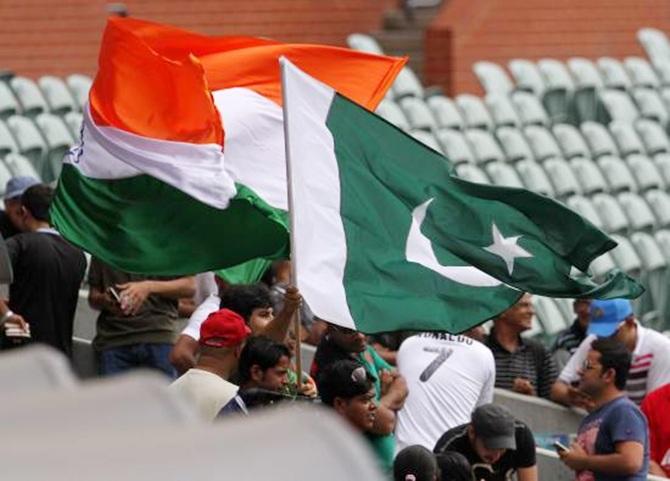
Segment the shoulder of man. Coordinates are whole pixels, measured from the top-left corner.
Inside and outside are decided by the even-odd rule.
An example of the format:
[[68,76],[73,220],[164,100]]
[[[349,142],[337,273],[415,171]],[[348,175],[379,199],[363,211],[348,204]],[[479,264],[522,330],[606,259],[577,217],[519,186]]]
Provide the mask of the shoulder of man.
[[451,450],[450,448],[454,445],[467,438],[468,428],[470,424],[466,423],[447,430],[438,440],[433,450],[433,452],[437,454]]

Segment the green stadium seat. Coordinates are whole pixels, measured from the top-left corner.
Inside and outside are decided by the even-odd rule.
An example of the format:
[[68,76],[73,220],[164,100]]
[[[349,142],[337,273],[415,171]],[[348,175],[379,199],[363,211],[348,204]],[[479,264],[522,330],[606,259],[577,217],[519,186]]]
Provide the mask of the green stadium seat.
[[529,125],[523,129],[524,134],[527,139],[536,160],[543,163],[546,159],[562,157],[562,152],[555,139],[548,129],[542,126],[534,125]]
[[428,146],[439,153],[444,154],[440,145],[433,134],[424,130],[416,129],[409,132],[410,135],[419,141]]
[[489,130],[493,130],[493,119],[482,101],[480,97],[468,94],[462,94],[455,97],[455,102],[462,114],[466,128],[476,128]]
[[541,296],[533,296],[533,302],[537,317],[543,328],[545,334],[549,336],[554,336],[569,325],[569,321],[564,316],[562,311],[557,306],[553,299]]
[[397,127],[405,131],[410,130],[410,125],[403,111],[397,103],[391,100],[383,99],[379,104],[376,111],[377,114]]
[[649,119],[639,119],[634,125],[644,144],[648,154],[653,156],[659,153],[663,153],[670,152],[670,142],[664,129],[659,123]]
[[80,110],[82,110],[88,101],[88,94],[92,84],[92,79],[86,75],[78,74],[71,74],[66,79],[66,83],[78,105]]
[[548,126],[550,123],[546,110],[536,96],[527,92],[519,91],[513,93],[511,96],[514,106],[519,115],[520,123],[525,126],[530,125],[537,125]]
[[609,186],[609,193],[617,193],[625,191],[637,192],[638,188],[632,173],[624,161],[618,157],[612,156],[602,156],[597,161],[598,166],[606,179]]
[[456,173],[457,175],[467,181],[476,183],[485,184],[489,184],[491,183],[489,179],[485,173],[481,169],[474,165],[465,163],[461,163],[455,167]]
[[597,60],[597,65],[606,88],[624,90],[628,89],[633,85],[622,63],[618,60],[611,57],[602,57]]
[[670,154],[666,153],[660,153],[652,157],[653,161],[661,175],[664,182],[665,182],[666,186],[670,187]]
[[596,163],[589,159],[584,157],[577,157],[570,160],[570,165],[574,173],[580,184],[582,192],[586,195],[592,195],[601,192],[607,192],[609,188],[606,180]]
[[58,178],[61,170],[63,157],[67,151],[71,148],[75,141],[73,137],[62,119],[57,116],[52,114],[45,113],[39,115],[35,118],[35,122],[40,129],[42,134],[46,140],[48,149],[48,155],[47,161],[49,168],[49,175],[44,175],[44,180],[49,182]]
[[453,100],[443,95],[435,95],[427,98],[426,102],[431,110],[439,128],[443,128],[463,130],[464,128],[464,121],[458,108]]
[[605,126],[599,123],[592,121],[588,121],[580,124],[580,129],[590,149],[592,158],[596,159],[601,156],[606,155],[611,155],[618,156],[619,152],[617,147],[609,132]]
[[594,64],[589,59],[578,57],[568,59],[567,65],[570,72],[575,80],[575,84],[576,88],[581,88],[585,87],[598,89],[603,88],[604,84],[603,80]]
[[13,152],[18,152],[19,148],[13,135],[9,129],[5,122],[0,120],[0,158],[8,153]]
[[632,86],[635,87],[660,88],[660,81],[655,71],[646,59],[639,57],[627,57],[624,61],[624,66],[631,81]]
[[634,176],[640,192],[644,192],[649,190],[658,189],[662,190],[666,188],[666,184],[658,168],[654,162],[645,155],[633,154],[626,158],[626,162]]
[[54,76],[43,76],[38,79],[38,84],[47,102],[50,111],[55,114],[62,115],[68,112],[80,109],[63,80]]
[[571,159],[575,157],[590,157],[591,153],[580,131],[574,126],[570,124],[557,124],[552,127],[552,131],[566,159]]
[[561,199],[570,197],[576,195],[581,194],[581,188],[578,181],[568,163],[563,158],[550,158],[542,164],[548,177],[551,179],[556,196]]
[[592,201],[588,198],[579,195],[575,195],[566,200],[566,204],[572,209],[588,220],[594,225],[600,229],[605,230],[605,225]]
[[501,127],[496,130],[496,136],[503,150],[508,161],[512,162],[516,162],[524,160],[529,160],[534,161],[534,155],[526,139],[519,129],[512,127]]
[[539,164],[531,160],[522,160],[514,164],[520,176],[525,187],[530,190],[537,193],[551,197],[555,197],[555,192],[553,186],[546,173]]
[[524,185],[516,170],[511,165],[504,162],[497,161],[486,164],[485,169],[493,184],[496,185],[508,187],[523,188]]
[[627,217],[632,230],[637,231],[653,231],[656,225],[656,219],[651,209],[644,199],[635,193],[629,192],[623,192],[617,196],[617,199]]
[[639,277],[643,269],[642,261],[636,252],[631,243],[627,238],[616,234],[612,234],[611,237],[619,244],[610,252],[614,261],[621,270],[634,277]]
[[32,80],[26,77],[16,76],[11,79],[9,84],[22,107],[21,111],[24,115],[33,117],[40,113],[48,111],[48,105],[42,93],[36,83]]
[[7,124],[17,142],[18,147],[21,154],[28,158],[39,173],[41,178],[48,178],[50,174],[50,169],[46,161],[46,156],[48,149],[44,139],[36,126],[31,119],[23,116],[15,115],[7,119]]
[[620,121],[614,121],[610,123],[609,128],[611,134],[617,145],[619,151],[623,157],[627,157],[631,155],[640,155],[647,154],[643,143],[634,127],[631,123]]
[[603,222],[605,230],[610,233],[626,233],[629,229],[629,222],[623,210],[615,198],[607,194],[598,193],[592,197],[592,201],[599,214],[599,215]]
[[0,82],[0,119],[5,119],[14,114],[20,113],[21,108],[14,94],[6,82]]
[[383,50],[377,41],[371,36],[359,33],[353,33],[348,36],[346,40],[348,46],[355,50],[366,52],[379,55],[383,55],[384,54]]
[[514,85],[505,71],[501,66],[495,63],[484,61],[479,61],[474,64],[473,69],[482,86],[487,94],[499,94],[506,95],[510,93],[514,90]]
[[632,96],[636,103],[641,117],[657,121],[663,126],[667,126],[669,117],[664,102],[659,94],[656,90],[645,88],[638,88],[633,90],[632,91]]
[[658,189],[648,191],[644,195],[645,199],[656,217],[656,224],[661,228],[666,228],[670,227],[670,196],[667,192]]
[[517,89],[533,93],[537,96],[541,97],[546,88],[543,78],[536,64],[530,60],[524,59],[513,59],[508,63],[508,67],[516,83]]
[[433,132],[437,130],[437,124],[429,108],[422,98],[414,97],[404,97],[399,99],[397,103],[403,111],[408,121],[410,126],[413,130],[417,129],[429,132]]
[[490,113],[496,127],[503,127],[505,126],[518,127],[521,123],[518,115],[512,103],[506,94],[487,94],[485,98],[485,103]]
[[410,67],[405,66],[399,73],[392,86],[394,97],[397,100],[406,96],[412,96],[422,98],[424,97],[424,90],[422,85],[416,74],[412,71]]
[[30,161],[29,159],[17,153],[10,153],[4,156],[4,164],[9,169],[13,176],[31,176],[43,180],[40,174]]
[[611,89],[607,89],[599,92],[599,97],[608,115],[611,120],[619,120],[633,123],[640,115],[637,107],[630,97],[627,92],[623,92],[619,90]]
[[479,129],[467,129],[465,132],[465,136],[474,154],[476,163],[482,165],[489,162],[504,161],[505,157],[500,147],[493,136],[489,132]]
[[475,157],[471,149],[469,144],[464,135],[461,131],[452,129],[441,129],[435,134],[442,147],[442,149],[448,159],[454,164],[466,163],[475,164]]

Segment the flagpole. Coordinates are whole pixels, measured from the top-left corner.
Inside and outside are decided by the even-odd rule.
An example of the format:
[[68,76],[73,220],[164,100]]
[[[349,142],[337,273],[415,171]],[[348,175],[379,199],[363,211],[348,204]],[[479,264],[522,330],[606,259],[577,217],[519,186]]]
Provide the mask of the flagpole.
[[[288,200],[289,222],[290,248],[290,285],[297,286],[296,270],[297,260],[295,253],[295,240],[294,236],[295,214],[293,206],[292,172],[290,158],[289,137],[286,87],[285,77],[286,63],[287,59],[283,56],[279,58],[281,77],[282,105],[284,137],[285,157]],[[299,393],[302,386],[302,368],[300,331],[301,323],[300,306],[293,315],[293,324],[295,339],[295,363],[297,378],[297,387]]]

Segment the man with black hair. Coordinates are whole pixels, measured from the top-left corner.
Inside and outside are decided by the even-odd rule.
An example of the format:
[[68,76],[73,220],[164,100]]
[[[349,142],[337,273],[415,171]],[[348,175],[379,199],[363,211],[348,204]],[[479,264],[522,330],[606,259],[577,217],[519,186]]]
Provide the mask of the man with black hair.
[[237,373],[240,389],[235,397],[222,408],[221,414],[239,413],[248,414],[248,409],[259,404],[266,404],[274,400],[282,399],[288,384],[288,374],[290,367],[290,351],[284,344],[278,343],[265,336],[251,337],[240,354]]
[[440,470],[437,463],[436,456],[428,449],[420,445],[412,445],[404,448],[398,452],[394,461],[393,472],[394,481],[440,481]]
[[26,189],[21,198],[21,203],[16,220],[20,233],[7,240],[7,248],[15,277],[10,287],[8,306],[0,299],[0,326],[6,322],[17,324],[30,323],[32,340],[50,345],[70,356],[72,351],[72,338],[73,324],[79,289],[85,272],[86,264],[84,254],[61,237],[57,231],[51,228],[49,221],[49,209],[53,196],[53,189],[46,185],[39,184]]
[[593,402],[593,409],[581,422],[576,441],[566,450],[560,450],[559,455],[565,464],[576,471],[578,480],[615,481],[641,481],[647,479],[649,464],[648,429],[645,417],[635,404],[626,397],[625,390],[632,357],[625,344],[613,337],[596,339],[592,344],[580,372],[580,382],[579,389],[590,397]]

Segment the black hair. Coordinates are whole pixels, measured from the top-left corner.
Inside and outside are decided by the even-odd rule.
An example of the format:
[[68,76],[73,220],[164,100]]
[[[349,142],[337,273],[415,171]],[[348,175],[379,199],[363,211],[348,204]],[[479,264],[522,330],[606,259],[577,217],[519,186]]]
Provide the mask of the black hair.
[[36,220],[43,221],[49,221],[49,210],[54,194],[54,190],[46,184],[37,184],[25,190],[21,197],[21,203],[30,213]]
[[[335,398],[351,399],[357,396],[368,393],[374,385],[374,379],[361,363],[353,360],[338,360],[324,367],[319,374],[317,381],[317,385],[321,400],[325,404],[331,406],[333,405]],[[361,367],[363,371],[361,376],[356,376],[354,372]]]
[[471,467],[470,463],[464,455],[455,451],[447,451],[437,454],[436,458],[441,474],[440,481],[473,481],[472,467]]
[[615,385],[617,389],[624,390],[627,381],[632,358],[631,354],[623,343],[614,337],[609,337],[605,338],[599,338],[593,341],[591,348],[601,354],[599,362],[603,367],[603,372],[609,369],[614,369],[615,373]]
[[223,289],[221,293],[221,297],[220,308],[227,308],[239,314],[244,318],[246,323],[249,323],[251,315],[254,309],[272,307],[272,305],[269,288],[262,284],[258,283],[247,285],[231,285]]
[[238,367],[238,379],[241,384],[245,384],[251,380],[251,368],[255,365],[259,366],[263,372],[277,365],[282,357],[291,357],[289,349],[283,344],[276,342],[269,338],[264,336],[255,336],[249,338],[241,352]]
[[414,445],[403,448],[397,455],[394,461],[393,469],[394,481],[406,481],[408,476],[413,476],[414,481],[433,481],[439,473],[439,469],[436,459],[435,454],[423,446],[419,445]]

